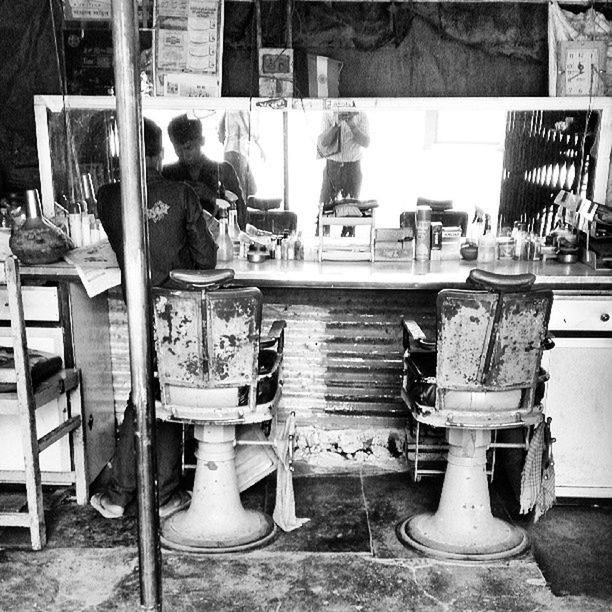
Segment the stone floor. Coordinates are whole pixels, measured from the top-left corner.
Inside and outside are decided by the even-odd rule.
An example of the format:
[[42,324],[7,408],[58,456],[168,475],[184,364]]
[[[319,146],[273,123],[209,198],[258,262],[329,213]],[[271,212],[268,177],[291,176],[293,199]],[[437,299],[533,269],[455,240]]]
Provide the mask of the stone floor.
[[[164,610],[263,611],[367,610],[464,611],[587,611],[612,610],[612,505],[606,504],[557,505],[536,525],[517,514],[516,502],[502,485],[493,485],[491,497],[494,514],[524,526],[532,539],[532,550],[511,560],[481,563],[435,560],[403,546],[395,535],[395,526],[404,517],[423,510],[435,510],[442,482],[435,477],[414,484],[406,473],[369,475],[358,472],[348,475],[306,476],[294,478],[297,514],[312,519],[298,530],[280,534],[268,547],[251,552],[205,556],[163,550],[162,589]],[[0,610],[15,611],[137,610],[139,606],[139,579],[135,509],[131,508],[122,520],[106,521],[91,508],[76,506],[69,490],[47,491],[49,541],[45,550],[35,553],[28,550],[26,530],[6,529],[0,533]],[[273,511],[275,478],[269,477],[243,494],[244,506]]]

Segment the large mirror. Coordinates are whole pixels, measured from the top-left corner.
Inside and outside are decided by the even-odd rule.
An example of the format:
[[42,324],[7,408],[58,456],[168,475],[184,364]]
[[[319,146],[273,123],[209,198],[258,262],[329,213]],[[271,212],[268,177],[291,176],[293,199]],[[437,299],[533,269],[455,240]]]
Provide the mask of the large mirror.
[[[178,160],[166,129],[172,118],[184,113],[201,120],[204,137],[203,153],[215,160],[229,159],[238,171],[244,196],[254,206],[263,201],[277,201],[279,208],[296,214],[298,228],[305,236],[314,235],[327,161],[317,143],[327,121],[352,121],[359,113],[363,130],[368,132],[367,146],[356,144],[346,160],[359,160],[362,181],[358,193],[336,192],[335,198],[350,197],[377,202],[375,222],[378,228],[399,227],[402,213],[414,210],[419,198],[452,203],[452,208],[471,220],[477,211],[490,217],[493,226],[523,218],[532,224],[542,224],[558,190],[568,189],[601,203],[606,200],[612,131],[612,100],[580,98],[475,98],[295,100],[144,98],[143,114],[156,122],[164,132],[165,165]],[[119,179],[117,132],[113,97],[38,96],[35,100],[43,205],[48,215],[63,195],[79,198],[80,174],[90,173],[95,186]],[[247,173],[229,153],[233,120],[241,122],[246,139],[239,145],[249,167]],[[336,156],[337,164],[345,164],[344,158]]]

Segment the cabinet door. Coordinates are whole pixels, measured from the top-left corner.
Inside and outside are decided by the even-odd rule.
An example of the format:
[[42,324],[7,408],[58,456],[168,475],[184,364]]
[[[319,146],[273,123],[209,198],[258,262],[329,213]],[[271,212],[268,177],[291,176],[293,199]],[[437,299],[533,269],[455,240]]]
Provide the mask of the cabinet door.
[[543,364],[550,374],[545,401],[546,415],[552,417],[552,433],[557,441],[553,446],[557,497],[612,497],[612,338],[571,338],[555,337],[556,347],[545,354]]

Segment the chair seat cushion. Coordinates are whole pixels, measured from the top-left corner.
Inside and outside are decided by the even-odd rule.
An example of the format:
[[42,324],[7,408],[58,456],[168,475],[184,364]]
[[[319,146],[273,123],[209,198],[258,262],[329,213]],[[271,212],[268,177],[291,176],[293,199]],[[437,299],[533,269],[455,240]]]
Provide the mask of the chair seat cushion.
[[[28,349],[28,353],[32,382],[35,388],[39,383],[60,371],[63,366],[62,358],[54,354],[38,350]],[[0,370],[15,370],[15,364],[13,347],[0,347]],[[16,392],[16,383],[11,381],[7,382],[2,381],[0,384],[0,393]]]
[[[437,355],[436,351],[412,352],[405,360],[406,390],[411,401],[422,406],[435,407],[437,386],[435,382],[431,382],[424,379],[435,379],[436,371]],[[479,393],[460,391],[448,391],[446,398],[447,405],[458,409],[467,408],[478,409],[479,404],[486,407],[493,405],[507,406],[514,404],[519,407],[521,401],[522,393],[519,389],[508,391],[484,392]],[[543,398],[545,390],[546,371],[540,367],[539,381],[536,387],[535,398],[535,404],[539,404]]]

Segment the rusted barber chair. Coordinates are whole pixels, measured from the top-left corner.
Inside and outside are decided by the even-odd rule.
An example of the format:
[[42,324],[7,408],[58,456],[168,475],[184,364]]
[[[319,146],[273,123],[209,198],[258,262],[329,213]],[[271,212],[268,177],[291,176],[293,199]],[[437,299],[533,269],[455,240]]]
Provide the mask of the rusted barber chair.
[[283,348],[285,321],[275,321],[267,336],[260,336],[262,313],[262,294],[257,288],[225,287],[221,286],[234,277],[232,270],[176,271],[170,273],[173,281],[186,289],[154,289],[155,336],[161,392],[161,404],[157,417],[194,425],[194,436],[198,443],[193,494],[190,507],[171,516],[162,525],[161,541],[166,547],[195,552],[225,552],[243,550],[266,544],[274,537],[276,528],[272,518],[261,512],[244,509],[240,499],[235,454],[237,425],[261,423],[272,419],[281,396]]
[[403,320],[405,353],[402,396],[414,419],[429,426],[446,428],[448,446],[447,465],[439,506],[436,512],[420,514],[408,518],[398,526],[398,537],[403,543],[433,556],[473,560],[504,558],[521,552],[529,545],[526,531],[492,516],[486,471],[486,452],[494,430],[533,426],[543,419],[541,400],[547,375],[540,367],[542,351],[553,346],[546,336],[553,296],[551,291],[531,289],[536,277],[531,274],[509,276],[474,269],[469,274],[467,290],[444,289],[437,296],[437,337],[432,343],[414,321]]

